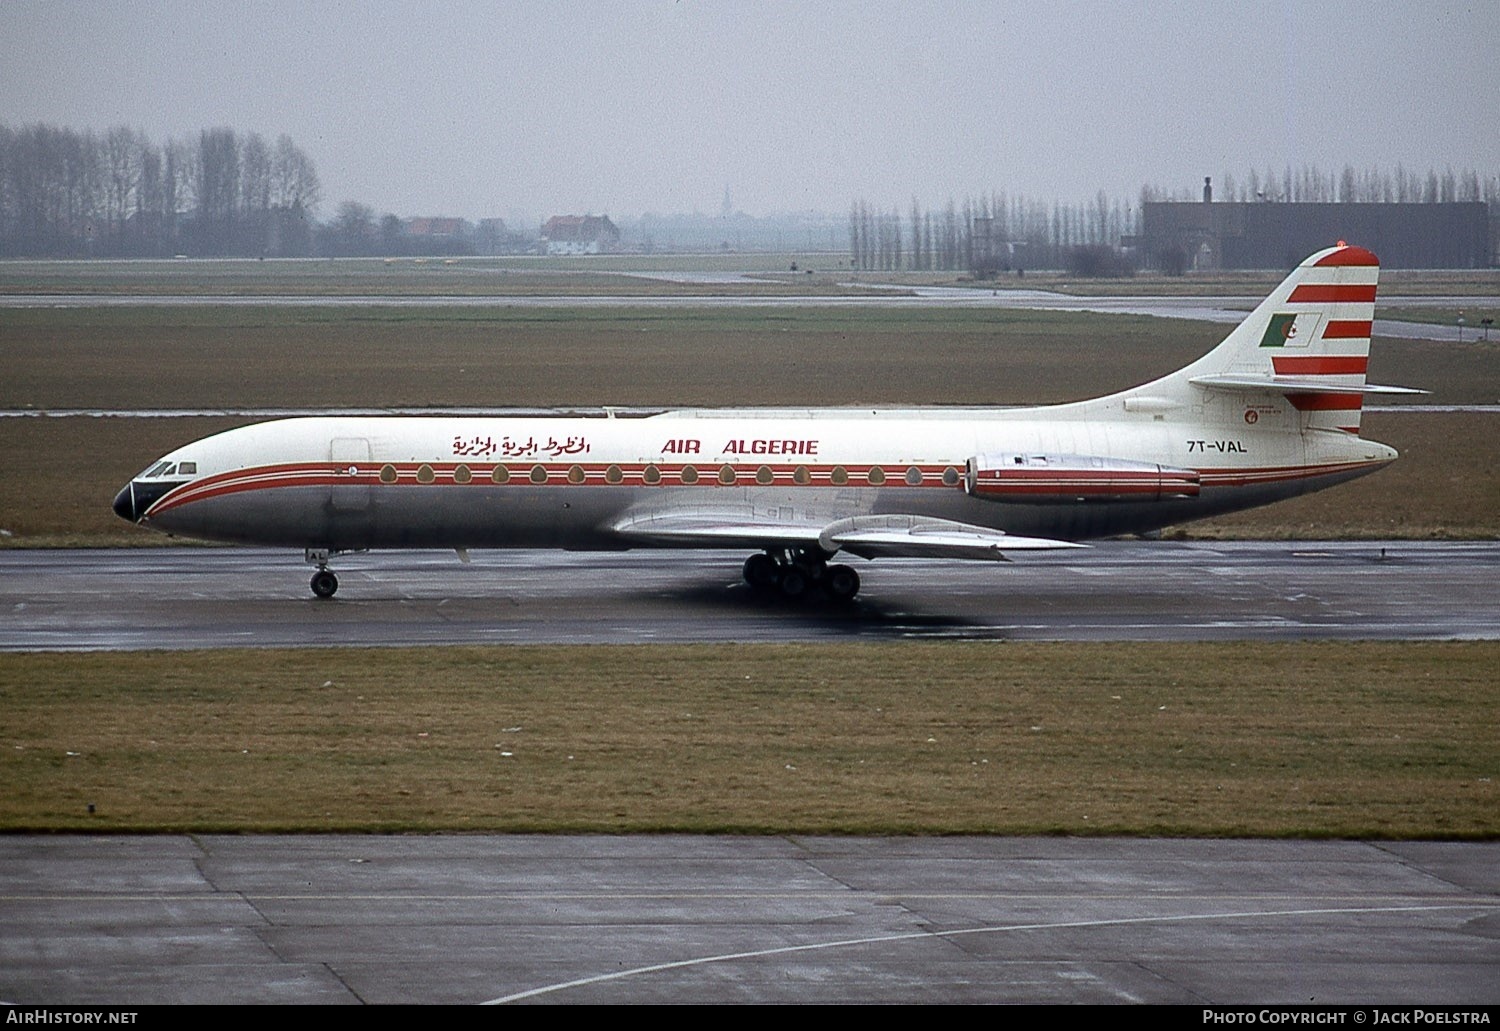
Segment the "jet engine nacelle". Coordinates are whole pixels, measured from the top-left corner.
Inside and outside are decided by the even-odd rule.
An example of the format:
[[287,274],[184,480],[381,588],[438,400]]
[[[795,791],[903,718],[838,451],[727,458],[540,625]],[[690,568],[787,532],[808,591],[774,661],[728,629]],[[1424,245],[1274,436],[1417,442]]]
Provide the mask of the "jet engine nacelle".
[[982,499],[1018,503],[1045,503],[1101,501],[1154,501],[1199,496],[1201,475],[1195,470],[1166,467],[1158,464],[1095,456],[1007,453],[973,456],[967,461],[965,486],[968,494]]

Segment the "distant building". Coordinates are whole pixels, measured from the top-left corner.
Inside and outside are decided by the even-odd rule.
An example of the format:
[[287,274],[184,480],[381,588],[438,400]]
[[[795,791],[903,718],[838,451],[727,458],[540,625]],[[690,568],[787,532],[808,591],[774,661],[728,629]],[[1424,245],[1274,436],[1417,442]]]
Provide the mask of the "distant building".
[[414,217],[406,220],[403,225],[405,235],[416,240],[433,241],[467,241],[472,230],[468,222],[461,218],[439,217]]
[[1311,253],[1345,240],[1373,250],[1387,268],[1489,268],[1492,259],[1488,205],[1482,202],[1446,203],[1348,203],[1212,202],[1210,190],[1205,186],[1203,202],[1148,202],[1143,205],[1141,235],[1130,242],[1147,264],[1169,271],[1228,269],[1281,269],[1293,267]]
[[548,254],[595,254],[608,252],[617,248],[621,235],[619,230],[607,216],[560,216],[552,216],[541,228],[541,235]]

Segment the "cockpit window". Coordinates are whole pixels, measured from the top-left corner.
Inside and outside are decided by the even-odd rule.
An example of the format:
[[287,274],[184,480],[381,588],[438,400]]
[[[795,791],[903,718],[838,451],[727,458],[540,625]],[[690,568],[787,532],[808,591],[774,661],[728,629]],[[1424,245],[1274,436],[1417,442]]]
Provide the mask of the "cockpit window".
[[177,468],[175,464],[168,464],[165,468],[161,470],[156,474],[160,476],[173,475],[176,473]]
[[178,467],[178,475],[197,475],[197,462],[181,462]]
[[161,474],[167,467],[169,463],[161,461],[150,467],[139,476],[143,479],[156,476]]

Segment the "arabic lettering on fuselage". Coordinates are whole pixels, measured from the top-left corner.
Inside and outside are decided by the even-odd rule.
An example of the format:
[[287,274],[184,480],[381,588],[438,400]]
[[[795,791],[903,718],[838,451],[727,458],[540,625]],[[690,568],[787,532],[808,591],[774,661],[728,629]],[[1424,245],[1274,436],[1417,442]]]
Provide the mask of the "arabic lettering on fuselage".
[[473,457],[487,457],[497,453],[506,458],[546,456],[555,457],[588,453],[592,449],[585,436],[569,436],[561,438],[550,436],[540,443],[534,435],[521,440],[516,440],[505,434],[497,444],[492,436],[477,436],[470,438],[455,436],[452,446],[454,456]]

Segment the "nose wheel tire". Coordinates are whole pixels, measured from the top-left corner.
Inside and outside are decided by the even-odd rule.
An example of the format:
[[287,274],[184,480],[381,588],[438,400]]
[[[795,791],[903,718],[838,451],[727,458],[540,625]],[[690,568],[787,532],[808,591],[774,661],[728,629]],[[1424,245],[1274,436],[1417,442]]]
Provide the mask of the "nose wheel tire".
[[329,569],[320,569],[313,574],[309,585],[314,595],[321,599],[331,598],[338,589],[338,577]]

